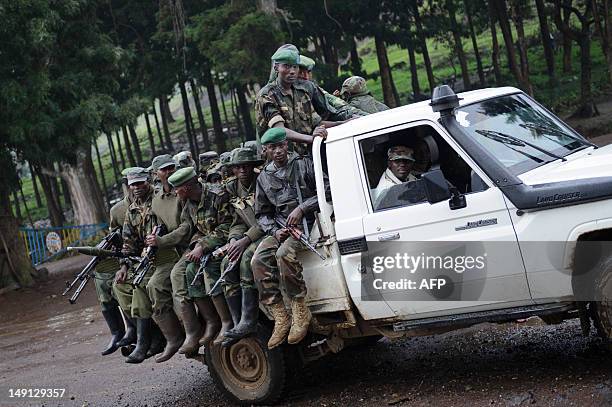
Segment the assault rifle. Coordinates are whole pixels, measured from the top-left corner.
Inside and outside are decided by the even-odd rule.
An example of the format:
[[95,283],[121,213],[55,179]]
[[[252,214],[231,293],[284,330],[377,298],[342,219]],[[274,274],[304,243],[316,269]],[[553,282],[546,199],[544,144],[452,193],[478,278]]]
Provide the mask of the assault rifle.
[[206,266],[211,257],[211,253],[210,253],[203,255],[200,261],[200,265],[196,274],[195,275],[193,280],[190,285],[193,286],[197,286],[201,285],[201,282],[199,282],[199,279],[204,276]]
[[309,250],[314,253],[318,256],[323,260],[325,260],[325,257],[319,253],[316,249],[310,242],[303,232],[295,226],[291,226],[287,225],[286,221],[279,217],[276,217],[275,220],[276,224],[280,227],[288,230],[288,231],[293,238],[299,241]]
[[[72,282],[66,281],[66,288],[62,294],[64,297],[80,280],[80,283],[76,290],[69,299],[70,304],[75,304],[82,291],[93,276],[94,278],[93,272],[98,263],[105,257],[96,255],[77,275]],[[92,249],[116,253],[110,249],[114,247],[116,248],[121,247],[122,239],[120,229],[117,228],[106,236]],[[74,250],[75,249],[69,246],[68,251]]]
[[[144,249],[144,253],[139,263],[134,272],[134,277],[132,285],[135,288],[140,286],[153,265],[154,260],[156,254],[158,250],[157,246],[149,246]],[[165,233],[166,229],[165,225],[156,225],[153,229],[152,234],[159,236],[163,235]]]

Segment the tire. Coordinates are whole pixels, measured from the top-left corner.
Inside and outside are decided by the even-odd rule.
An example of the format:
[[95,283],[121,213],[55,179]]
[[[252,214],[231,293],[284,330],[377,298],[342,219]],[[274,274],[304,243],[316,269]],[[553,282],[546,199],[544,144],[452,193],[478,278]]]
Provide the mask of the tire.
[[590,310],[598,335],[605,339],[612,340],[612,255],[602,261],[599,267],[599,274],[595,280],[595,285],[594,290],[597,300],[591,303]]
[[271,334],[271,330],[259,322],[257,335],[245,338],[228,348],[217,346],[208,347],[205,351],[206,363],[212,378],[218,389],[234,402],[241,405],[262,404],[272,404],[278,401],[285,389],[287,383],[289,362],[287,355],[288,350],[286,346],[280,346],[272,350],[268,350],[267,342]]

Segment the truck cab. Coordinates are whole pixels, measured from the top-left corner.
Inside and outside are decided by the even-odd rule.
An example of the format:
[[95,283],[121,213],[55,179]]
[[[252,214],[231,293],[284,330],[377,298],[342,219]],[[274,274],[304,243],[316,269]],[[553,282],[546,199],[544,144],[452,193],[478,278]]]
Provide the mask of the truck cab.
[[[536,315],[551,323],[578,316],[590,326],[592,320],[600,335],[612,338],[612,251],[609,244],[612,234],[612,146],[597,148],[525,93],[513,87],[476,90],[455,95],[447,85],[435,89],[432,99],[363,117],[329,129],[326,141],[316,138],[312,148],[320,210],[309,238],[324,255],[325,261],[305,250],[301,256],[308,293],[307,302],[314,317],[310,334],[301,345],[270,351],[265,346],[266,316],[262,308],[262,338],[248,338],[235,345],[234,354],[252,352],[251,360],[265,358],[255,364],[267,367],[267,374],[260,374],[261,384],[249,384],[231,372],[232,350],[207,350],[207,361],[216,384],[234,401],[250,403],[273,402],[282,393],[274,378],[280,360],[291,355],[303,363],[342,349],[359,339],[427,335],[464,327],[481,322],[503,322]],[[381,253],[409,252],[425,258],[432,252],[462,257],[484,254],[486,267],[481,271],[431,275],[445,286],[444,296],[430,286],[423,290],[409,290],[396,285],[378,290],[373,282],[380,279],[371,259]],[[398,144],[414,151],[413,181],[399,183],[381,191],[377,183],[387,168],[387,151]],[[326,178],[331,190],[331,201],[325,195]]]

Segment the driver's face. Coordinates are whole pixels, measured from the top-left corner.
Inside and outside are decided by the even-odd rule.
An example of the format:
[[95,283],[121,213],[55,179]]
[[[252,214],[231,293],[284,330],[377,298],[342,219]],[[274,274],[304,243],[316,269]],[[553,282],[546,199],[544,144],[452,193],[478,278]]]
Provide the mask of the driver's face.
[[392,172],[400,181],[405,182],[408,178],[411,171],[413,167],[413,161],[408,160],[404,159],[400,159],[398,160],[393,160],[388,162],[388,167]]

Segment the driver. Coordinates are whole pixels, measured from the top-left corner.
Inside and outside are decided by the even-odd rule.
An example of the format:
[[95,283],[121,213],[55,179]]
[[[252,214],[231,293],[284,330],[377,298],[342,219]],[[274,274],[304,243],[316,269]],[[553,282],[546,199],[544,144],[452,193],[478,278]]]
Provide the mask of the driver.
[[377,186],[372,192],[372,199],[374,208],[377,208],[380,201],[386,191],[393,186],[406,182],[410,182],[418,180],[412,171],[415,160],[413,150],[407,146],[401,145],[397,145],[390,148],[387,153],[387,168],[381,176]]

